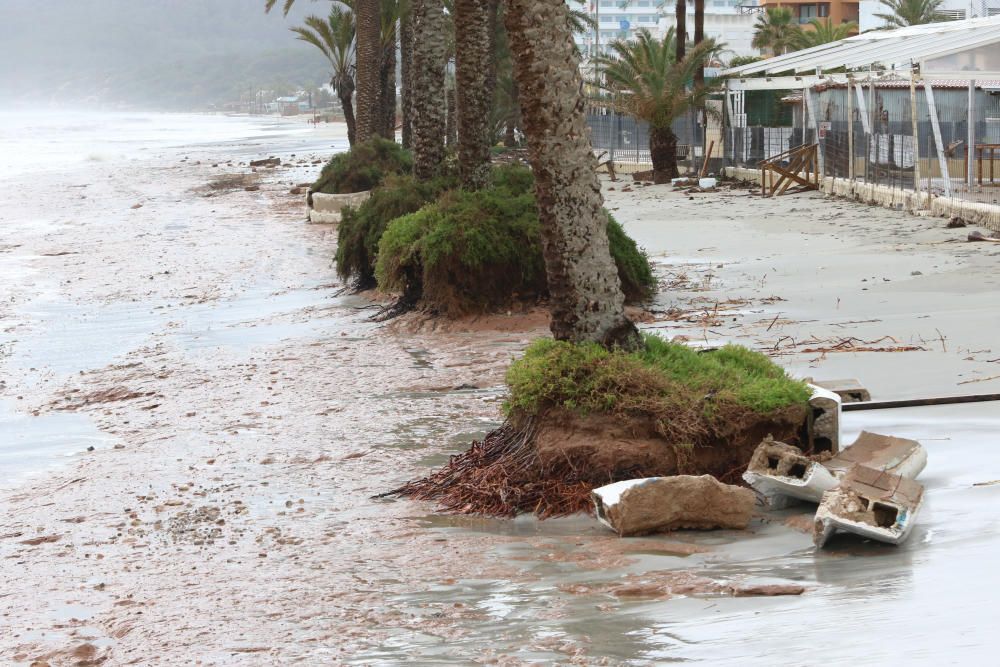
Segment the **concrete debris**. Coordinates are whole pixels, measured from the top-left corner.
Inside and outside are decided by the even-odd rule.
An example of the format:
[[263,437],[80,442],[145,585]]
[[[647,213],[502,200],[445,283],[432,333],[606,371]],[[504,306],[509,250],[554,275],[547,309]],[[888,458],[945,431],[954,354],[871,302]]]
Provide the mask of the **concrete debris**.
[[[871,401],[871,396],[869,391],[864,387],[860,383],[857,379],[846,379],[842,380],[836,380],[814,381],[814,385],[832,392],[840,396],[842,403],[866,402]],[[919,272],[913,272],[911,275],[919,274]]]
[[799,448],[774,440],[769,437],[760,444],[754,454],[743,477],[746,482],[765,498],[769,507],[773,509],[781,509],[793,504],[795,500],[804,500],[818,503],[826,491],[835,487],[838,481],[831,471],[822,465],[818,460],[822,456],[812,457],[806,456]]
[[856,464],[844,476],[837,487],[825,493],[817,510],[814,527],[814,544],[821,549],[836,531],[850,532],[867,538],[898,545],[909,536],[923,502],[923,486],[902,476]]
[[749,523],[756,501],[755,494],[748,489],[721,483],[710,475],[695,476],[678,475],[667,477],[655,477],[623,481],[597,488],[592,492],[597,518],[621,536],[641,535],[680,529],[745,529]]
[[772,509],[786,508],[795,499],[819,503],[826,492],[836,487],[852,467],[859,464],[876,470],[898,475],[906,479],[915,479],[926,466],[927,452],[917,441],[862,432],[854,443],[835,456],[824,455],[806,456],[799,448],[767,438],[756,450],[742,478],[765,498]]
[[842,401],[840,395],[814,384],[809,385],[813,392],[810,402],[811,412],[809,434],[809,446],[812,452],[830,452],[836,454],[839,450],[839,440],[841,407]]
[[250,161],[249,166],[252,167],[274,167],[279,166],[281,162],[280,158],[274,157],[265,159],[255,160]]
[[361,191],[363,192],[340,194],[309,193],[307,200],[309,207],[309,221],[313,223],[339,223],[342,209],[348,206],[357,207],[369,197],[371,191]]

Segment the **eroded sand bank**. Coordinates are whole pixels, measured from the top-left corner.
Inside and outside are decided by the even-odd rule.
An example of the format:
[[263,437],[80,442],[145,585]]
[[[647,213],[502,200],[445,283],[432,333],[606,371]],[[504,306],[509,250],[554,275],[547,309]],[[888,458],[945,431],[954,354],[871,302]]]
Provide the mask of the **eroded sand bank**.
[[[897,550],[845,540],[815,555],[797,509],[753,523],[750,532],[685,533],[621,541],[584,516],[540,523],[435,516],[427,505],[369,499],[436,464],[496,424],[504,366],[545,326],[539,314],[440,327],[415,319],[384,325],[370,323],[371,302],[341,295],[331,267],[334,228],[304,224],[301,198],[286,194],[291,184],[310,179],[315,145],[300,166],[261,173],[261,190],[210,191],[202,187],[221,174],[241,171],[226,161],[303,152],[279,135],[257,146],[207,146],[132,165],[94,164],[89,169],[13,182],[3,192],[0,253],[4,359],[0,403],[23,435],[49,419],[71,419],[70,458],[11,468],[0,497],[0,661],[6,663],[103,664],[380,664],[457,662],[646,664],[681,659],[740,664],[804,663],[820,645],[827,663],[986,658],[991,592],[1000,581],[990,561],[1000,539],[989,527],[1000,505],[1000,486],[972,486],[1000,478],[1000,456],[990,444],[1000,422],[995,404],[848,416],[847,440],[862,428],[918,439],[929,449],[927,505],[911,542]],[[605,193],[617,216],[657,260],[664,285],[650,330],[779,349],[778,359],[800,374],[861,378],[876,398],[997,391],[999,366],[996,246],[950,242],[963,236],[935,221],[804,195],[763,202],[738,191],[689,198],[662,186],[623,191],[619,183]],[[924,350],[908,352],[806,352],[852,337],[886,347],[886,337]],[[802,585],[801,596],[732,597],[729,585]],[[851,642],[830,641],[841,630]]]

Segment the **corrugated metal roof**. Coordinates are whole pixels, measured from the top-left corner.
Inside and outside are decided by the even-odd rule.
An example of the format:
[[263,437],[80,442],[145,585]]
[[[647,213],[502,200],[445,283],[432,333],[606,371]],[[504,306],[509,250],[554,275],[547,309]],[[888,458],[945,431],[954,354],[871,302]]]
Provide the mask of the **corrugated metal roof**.
[[737,77],[758,74],[776,74],[786,72],[809,72],[834,70],[839,68],[854,69],[890,69],[901,66],[907,68],[913,63],[957,53],[1000,42],[1000,16],[920,25],[892,30],[870,31],[850,38],[798,51],[742,66],[725,70],[724,75]]

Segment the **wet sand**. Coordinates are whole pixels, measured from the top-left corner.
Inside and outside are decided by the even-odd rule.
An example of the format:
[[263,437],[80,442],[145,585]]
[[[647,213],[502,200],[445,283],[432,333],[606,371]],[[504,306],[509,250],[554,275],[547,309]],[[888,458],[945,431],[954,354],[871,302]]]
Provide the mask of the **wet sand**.
[[[386,325],[370,323],[371,301],[341,294],[332,269],[335,228],[305,224],[301,198],[288,194],[289,184],[310,180],[319,148],[277,134],[254,145],[207,145],[129,165],[96,164],[79,171],[22,179],[3,190],[0,244],[3,383],[0,387],[0,612],[0,662],[66,664],[319,664],[482,663],[651,664],[681,659],[734,664],[810,663],[818,649],[827,663],[988,661],[991,591],[999,581],[989,558],[1000,539],[992,528],[1000,485],[972,486],[1000,478],[1000,457],[990,447],[1000,416],[991,404],[848,415],[846,439],[863,428],[921,440],[928,449],[927,503],[911,541],[898,550],[845,539],[819,555],[795,522],[802,509],[756,519],[748,533],[722,531],[620,541],[587,518],[504,521],[434,515],[432,506],[370,497],[422,473],[497,424],[504,367],[545,325],[537,314],[438,327],[414,317]],[[811,354],[779,344],[777,359],[799,374],[861,378],[876,398],[997,391],[998,382],[957,383],[1000,374],[995,338],[999,250],[985,244],[948,243],[966,230],[941,230],[943,223],[804,195],[762,202],[737,192],[688,198],[661,186],[622,192],[620,183],[606,193],[618,219],[655,255],[664,285],[649,330],[771,348],[784,338],[893,337],[927,351]],[[208,181],[241,168],[224,162],[293,153],[308,164],[260,173],[260,192],[205,190]],[[759,584],[802,585],[801,596],[733,597],[727,587]],[[20,452],[42,442],[38,461],[7,463],[11,436]]]

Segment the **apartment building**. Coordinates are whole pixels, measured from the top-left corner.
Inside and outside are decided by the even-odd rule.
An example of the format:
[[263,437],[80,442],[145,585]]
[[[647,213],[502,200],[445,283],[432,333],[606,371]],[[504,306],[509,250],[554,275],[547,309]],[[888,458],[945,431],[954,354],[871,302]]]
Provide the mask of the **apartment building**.
[[[597,22],[600,30],[577,34],[576,41],[585,57],[597,53],[597,41],[602,53],[607,53],[607,45],[617,39],[632,39],[637,31],[644,28],[656,35],[662,35],[670,27],[675,25],[675,3],[669,0],[589,0],[585,8]],[[751,46],[754,16],[738,11],[742,0],[705,0],[705,36],[725,43],[731,55],[759,55]],[[687,0],[687,31],[689,39],[693,37],[693,0]]]
[[[939,10],[946,20],[959,20],[1000,15],[1000,0],[944,0]],[[860,27],[862,31],[880,28],[884,26],[883,20],[876,17],[875,14],[887,13],[886,7],[877,0],[860,0]]]
[[761,6],[765,8],[776,7],[786,7],[791,9],[794,19],[800,24],[808,24],[812,19],[829,20],[835,24],[854,22],[859,24],[861,3],[857,0],[831,0],[827,2],[818,2],[814,0],[762,0]]

